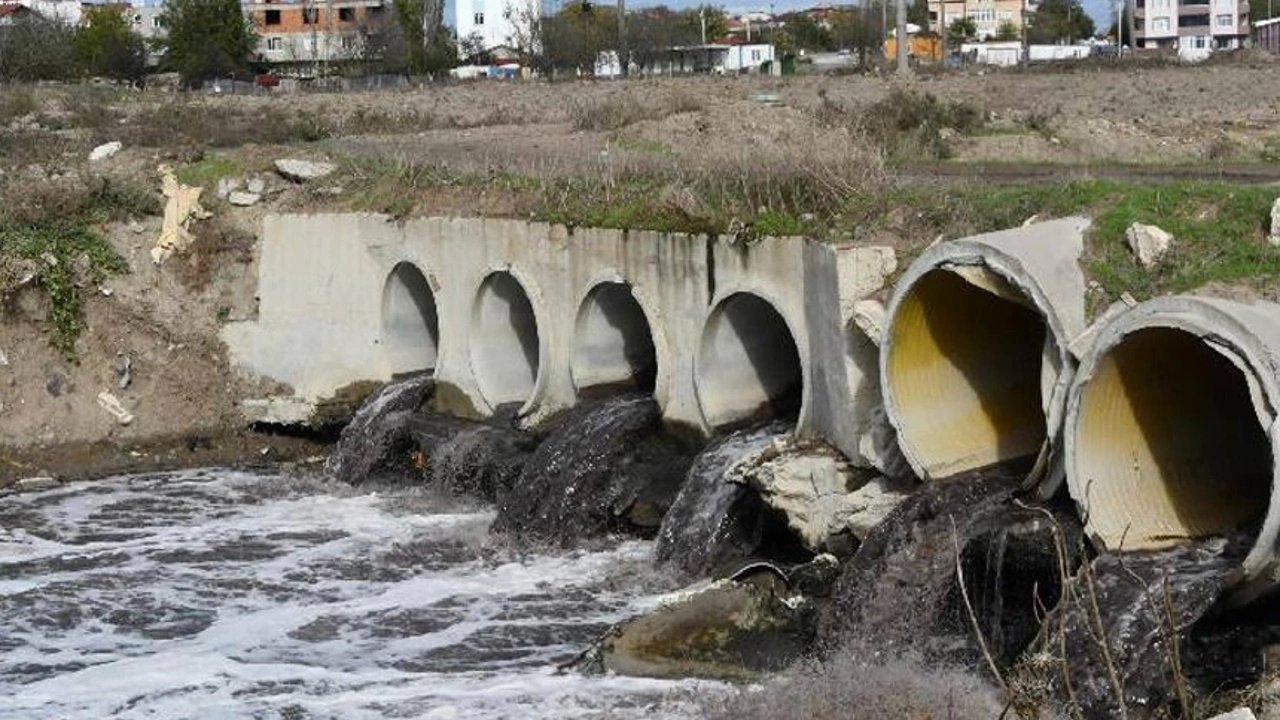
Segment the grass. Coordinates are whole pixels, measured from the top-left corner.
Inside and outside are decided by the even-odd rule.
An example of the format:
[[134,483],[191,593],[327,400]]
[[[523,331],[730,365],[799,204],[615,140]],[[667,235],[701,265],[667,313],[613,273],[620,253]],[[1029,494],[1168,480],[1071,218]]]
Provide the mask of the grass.
[[568,110],[573,129],[581,131],[614,131],[645,120],[659,120],[675,114],[704,110],[704,103],[695,96],[685,93],[673,93],[660,99],[644,102],[630,95],[619,95],[600,99],[586,98],[575,101]]
[[175,170],[175,177],[184,184],[209,189],[214,188],[219,180],[223,178],[243,176],[247,169],[234,156],[224,153],[209,153],[194,162],[181,166]]
[[127,269],[124,261],[96,229],[102,223],[159,212],[159,205],[155,196],[141,189],[100,178],[84,186],[77,182],[24,190],[9,188],[6,195],[14,201],[0,212],[0,301],[20,288],[31,284],[45,293],[49,302],[48,316],[50,344],[69,361],[75,361],[77,340],[84,328],[83,288]]

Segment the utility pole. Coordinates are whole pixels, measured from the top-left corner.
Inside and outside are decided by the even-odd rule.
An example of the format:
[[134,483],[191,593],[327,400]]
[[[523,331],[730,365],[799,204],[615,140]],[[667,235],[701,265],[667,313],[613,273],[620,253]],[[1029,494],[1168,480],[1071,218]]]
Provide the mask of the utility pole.
[[618,30],[618,54],[621,77],[626,78],[629,73],[629,52],[626,25],[626,9],[625,0],[617,0]]
[[707,44],[706,31],[705,7],[699,7],[699,15],[701,31],[701,44],[705,46]]
[[908,62],[907,31],[907,11],[906,0],[897,0],[896,16],[897,58],[898,65],[897,72],[900,77],[908,77],[911,73]]

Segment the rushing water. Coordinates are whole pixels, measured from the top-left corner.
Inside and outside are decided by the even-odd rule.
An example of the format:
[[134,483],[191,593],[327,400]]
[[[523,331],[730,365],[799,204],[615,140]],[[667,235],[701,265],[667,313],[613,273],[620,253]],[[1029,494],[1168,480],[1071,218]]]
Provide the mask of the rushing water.
[[700,695],[725,692],[721,685],[581,675],[556,671],[610,624],[652,606],[668,581],[651,569],[652,544],[633,541],[574,551],[537,551],[494,545],[487,532],[492,512],[450,505],[414,489],[353,489],[334,483],[219,470],[118,477],[0,501],[0,717],[527,718],[694,716]]

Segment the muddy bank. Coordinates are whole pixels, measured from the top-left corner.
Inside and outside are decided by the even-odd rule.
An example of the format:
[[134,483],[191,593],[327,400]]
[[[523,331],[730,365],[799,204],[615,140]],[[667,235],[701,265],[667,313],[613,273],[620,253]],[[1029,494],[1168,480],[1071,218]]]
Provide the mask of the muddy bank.
[[284,463],[304,463],[319,466],[329,451],[329,441],[320,437],[304,437],[254,432],[250,430],[232,430],[221,433],[186,434],[129,441],[108,440],[71,442],[17,448],[0,445],[0,489],[26,477],[49,475],[64,481],[86,480],[118,474],[148,472],[210,466],[231,467],[269,466]]

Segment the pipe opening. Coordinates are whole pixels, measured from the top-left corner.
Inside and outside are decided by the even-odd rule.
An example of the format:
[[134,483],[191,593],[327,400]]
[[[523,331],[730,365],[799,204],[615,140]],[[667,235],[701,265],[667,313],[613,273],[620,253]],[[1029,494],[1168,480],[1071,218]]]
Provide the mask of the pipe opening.
[[534,390],[540,366],[540,341],[536,317],[528,295],[518,280],[510,272],[498,271],[487,276],[480,286],[472,310],[470,330],[470,353],[472,370],[479,390],[487,402],[495,408],[504,404],[528,402]]
[[695,372],[695,380],[699,401],[708,424],[717,429],[725,429],[772,417],[794,416],[798,413],[802,400],[802,367],[796,343],[783,317],[768,301],[749,293],[737,293],[727,297],[713,310],[703,330]]
[[1170,328],[1147,328],[1133,332],[1099,359],[1096,369],[1080,389],[1078,412],[1072,426],[1075,470],[1071,483],[1072,494],[1085,506],[1090,530],[1108,549],[1137,549],[1165,546],[1181,540],[1223,534],[1259,520],[1268,504],[1272,472],[1270,443],[1257,418],[1245,376],[1235,363],[1192,333]]
[[974,267],[956,271],[937,268],[922,275],[898,306],[886,347],[886,382],[893,395],[900,442],[929,478],[942,478],[999,463],[1032,459],[1040,452],[1046,433],[1041,386],[1041,370],[1047,330],[1043,317],[1020,292],[1000,276],[984,268]]
[[433,291],[421,271],[410,262],[401,262],[394,266],[387,278],[383,291],[381,340],[388,364],[393,375],[433,369],[437,362],[439,335],[437,309]]
[[576,322],[574,346],[570,369],[579,397],[587,398],[603,397],[621,392],[636,390],[651,394],[655,385],[657,373],[656,354],[649,323],[629,284],[621,282],[606,282],[598,285],[590,291],[579,309]]

